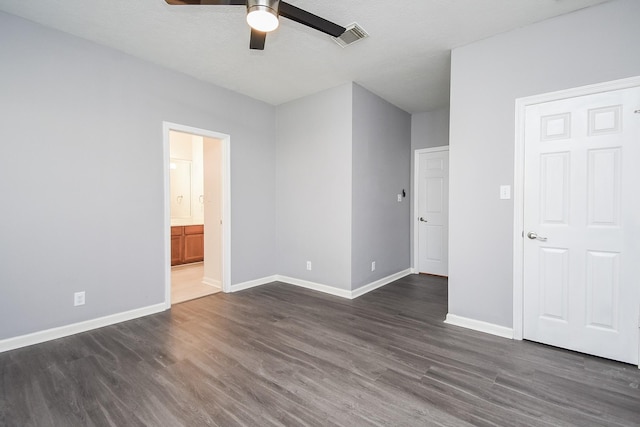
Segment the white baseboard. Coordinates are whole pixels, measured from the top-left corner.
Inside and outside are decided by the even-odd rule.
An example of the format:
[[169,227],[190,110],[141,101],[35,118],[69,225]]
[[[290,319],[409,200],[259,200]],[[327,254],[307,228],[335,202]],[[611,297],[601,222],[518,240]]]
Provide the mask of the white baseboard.
[[118,323],[127,321],[164,311],[166,307],[165,303],[154,305],[85,321],[46,330],[11,338],[0,340],[0,352],[3,352],[33,345],[100,328]]
[[270,276],[241,283],[230,286],[230,292],[236,292],[270,283],[278,281],[278,276],[274,275],[275,276]]
[[346,290],[322,284],[317,283],[295,278],[284,276],[277,275],[277,279],[278,281],[297,286],[337,296],[344,298],[351,299],[351,291]]
[[410,268],[405,270],[391,275],[351,291],[350,299],[354,299],[365,294],[388,284],[394,281],[412,274],[413,269]]
[[463,317],[448,313],[446,317],[445,323],[466,328],[469,329],[494,335],[505,338],[512,339],[514,338],[514,332],[512,328],[510,328],[486,322]]
[[383,278],[352,291],[338,288],[331,286],[292,277],[280,275],[276,275],[245,282],[231,286],[231,292],[237,292],[277,281],[305,288],[348,299],[354,299],[383,286],[408,275],[412,273],[412,269],[407,269]]
[[222,283],[218,280],[206,277],[203,277],[202,282],[203,284],[222,290]]

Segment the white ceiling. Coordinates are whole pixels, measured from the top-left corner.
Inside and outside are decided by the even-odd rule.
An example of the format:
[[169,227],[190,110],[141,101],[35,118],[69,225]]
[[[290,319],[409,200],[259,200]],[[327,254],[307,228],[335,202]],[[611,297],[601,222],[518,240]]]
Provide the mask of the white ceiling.
[[354,81],[410,113],[429,111],[448,105],[450,49],[499,33],[609,0],[288,0],[292,4],[343,26],[356,21],[370,34],[369,38],[343,49],[324,34],[283,18],[279,29],[268,35],[265,51],[249,51],[249,29],[245,22],[245,9],[241,6],[170,6],[163,0],[0,0],[0,10],[76,35],[275,105],[308,95],[350,81]]

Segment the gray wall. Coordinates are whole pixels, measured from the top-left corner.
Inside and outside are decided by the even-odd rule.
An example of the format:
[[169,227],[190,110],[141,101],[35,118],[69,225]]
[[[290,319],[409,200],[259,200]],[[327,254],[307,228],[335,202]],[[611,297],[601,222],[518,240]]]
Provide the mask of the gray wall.
[[[275,274],[275,107],[138,60],[124,54],[0,12],[0,77],[2,92],[0,99],[0,193],[2,197],[0,237],[0,339],[7,338],[160,303],[164,301],[163,150],[162,121],[168,121],[231,134],[232,236],[232,284]],[[73,291],[86,290],[86,306],[72,308]]]
[[[277,107],[277,152],[276,157],[278,274],[346,290],[353,290],[409,267],[409,207],[408,198],[398,203],[395,196],[404,189],[409,191],[410,131],[410,115],[357,85],[350,83]],[[312,261],[313,270],[306,271],[306,261]],[[371,261],[377,261],[376,272],[371,272]]]
[[433,111],[413,114],[411,117],[411,148],[412,152],[418,149],[431,148],[449,145],[449,108],[443,108]]
[[640,57],[638,45],[640,38],[640,2],[636,0],[621,0],[590,8],[500,35],[454,50],[452,57],[450,171],[450,242],[449,313],[508,327],[512,326],[512,250],[513,200],[499,200],[499,185],[513,183],[515,98],[633,76],[640,75]]
[[[277,107],[277,226],[278,274],[326,285],[345,290],[350,290],[351,272],[351,188],[352,90],[352,84],[350,83],[281,105]],[[312,271],[306,271],[306,261],[312,261]]]
[[414,207],[416,200],[415,193],[417,189],[413,188],[415,172],[415,150],[445,146],[449,146],[449,108],[442,108],[434,111],[412,114],[411,119],[411,176],[410,174],[411,184],[410,217],[410,254],[412,267],[417,268],[413,263],[414,259],[414,229],[417,219],[413,217]]
[[[409,193],[410,189],[409,174],[411,135],[411,116],[407,113],[354,83],[353,88],[353,140],[352,163],[353,167],[352,230],[352,264],[351,283],[354,290],[362,286],[410,267],[409,248]],[[397,203],[397,196],[404,188],[407,197]],[[371,261],[376,261],[376,270],[371,272]]]

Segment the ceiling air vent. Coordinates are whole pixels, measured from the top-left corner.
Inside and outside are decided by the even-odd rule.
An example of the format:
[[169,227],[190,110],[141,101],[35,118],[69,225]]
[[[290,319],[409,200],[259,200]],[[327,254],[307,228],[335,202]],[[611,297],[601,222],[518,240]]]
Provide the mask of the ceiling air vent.
[[343,48],[359,41],[370,36],[362,27],[360,27],[357,23],[353,23],[346,27],[346,31],[338,37],[334,37],[333,40]]

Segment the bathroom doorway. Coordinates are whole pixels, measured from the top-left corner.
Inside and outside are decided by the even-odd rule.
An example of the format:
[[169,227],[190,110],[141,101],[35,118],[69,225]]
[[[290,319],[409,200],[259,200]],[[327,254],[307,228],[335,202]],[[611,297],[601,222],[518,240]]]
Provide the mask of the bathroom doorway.
[[164,122],[165,213],[165,257],[166,261],[165,282],[165,302],[166,306],[213,294],[229,288],[229,247],[230,225],[228,220],[230,207],[229,162],[229,136],[225,134]]

